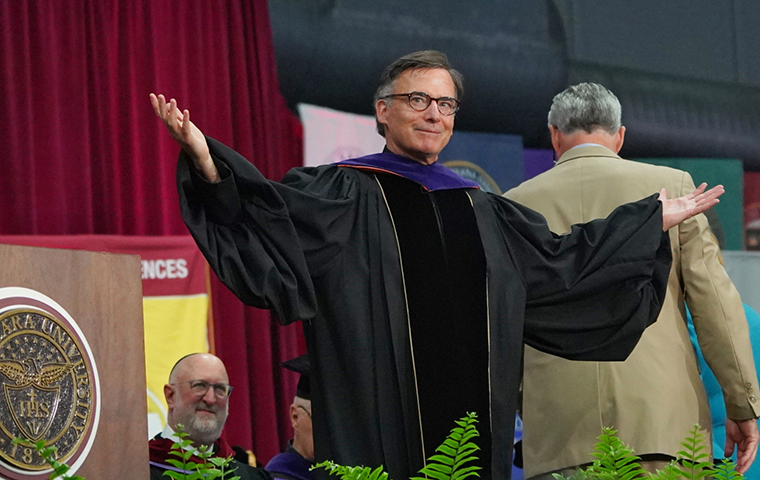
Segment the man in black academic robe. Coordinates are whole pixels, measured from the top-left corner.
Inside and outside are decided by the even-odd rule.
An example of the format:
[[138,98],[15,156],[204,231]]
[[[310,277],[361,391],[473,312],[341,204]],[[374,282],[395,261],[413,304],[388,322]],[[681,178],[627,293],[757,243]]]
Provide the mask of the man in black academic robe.
[[268,181],[244,157],[201,133],[172,102],[152,95],[154,108],[183,147],[178,169],[181,209],[187,225],[217,275],[244,303],[272,310],[282,323],[303,320],[313,377],[314,439],[317,462],[328,459],[347,465],[385,466],[395,480],[415,475],[458,419],[473,410],[479,415],[481,478],[510,478],[514,420],[520,380],[523,341],[543,351],[579,360],[617,360],[626,358],[643,330],[657,317],[670,263],[666,228],[712,205],[720,192],[712,191],[662,203],[654,196],[618,209],[606,219],[577,227],[566,237],[553,236],[540,215],[501,197],[486,193],[434,162],[449,139],[462,90],[461,77],[439,52],[418,52],[399,59],[386,70],[376,96],[377,120],[388,146],[384,153],[328,166],[291,170],[280,183]]

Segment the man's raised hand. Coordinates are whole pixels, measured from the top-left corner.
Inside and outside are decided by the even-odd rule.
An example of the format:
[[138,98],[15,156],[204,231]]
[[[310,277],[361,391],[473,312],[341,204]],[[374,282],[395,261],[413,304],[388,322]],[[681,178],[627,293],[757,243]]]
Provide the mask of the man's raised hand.
[[151,93],[150,98],[154,111],[163,122],[171,135],[181,146],[184,151],[192,160],[196,169],[210,182],[215,183],[219,182],[220,178],[209,151],[208,145],[203,134],[190,120],[189,110],[180,111],[177,106],[177,101],[172,98],[168,103],[163,94],[156,95]]
[[726,191],[722,185],[718,185],[706,191],[707,183],[703,183],[691,193],[684,196],[673,199],[668,199],[666,189],[660,190],[660,199],[663,205],[663,230],[667,230],[672,227],[691,217],[703,212],[720,202],[718,198]]

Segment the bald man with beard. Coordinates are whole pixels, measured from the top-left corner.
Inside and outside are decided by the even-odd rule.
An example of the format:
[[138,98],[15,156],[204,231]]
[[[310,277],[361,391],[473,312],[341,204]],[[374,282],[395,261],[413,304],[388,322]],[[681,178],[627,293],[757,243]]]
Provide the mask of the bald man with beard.
[[[169,383],[164,386],[164,392],[168,407],[167,424],[166,429],[149,442],[151,480],[161,480],[166,470],[181,471],[171,465],[167,460],[179,458],[169,453],[173,444],[179,440],[176,434],[179,424],[193,444],[187,448],[195,451],[203,445],[210,445],[216,457],[229,457],[235,453],[227,442],[220,437],[228,415],[229,397],[232,391],[224,364],[218,357],[207,353],[194,353],[181,358],[175,365],[170,374]],[[272,477],[264,470],[251,467],[232,459],[230,473],[224,478],[238,476],[243,480],[267,480]],[[195,455],[189,461],[202,462]]]

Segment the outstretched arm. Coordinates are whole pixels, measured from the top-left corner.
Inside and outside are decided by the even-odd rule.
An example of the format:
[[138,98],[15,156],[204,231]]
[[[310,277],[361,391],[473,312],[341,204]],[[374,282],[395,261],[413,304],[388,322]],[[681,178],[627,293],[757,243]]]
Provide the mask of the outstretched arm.
[[726,441],[724,451],[725,457],[730,457],[733,453],[735,446],[737,450],[737,465],[736,470],[740,473],[744,474],[751,466],[755,458],[760,438],[756,419],[740,420],[733,420],[726,418]]
[[150,97],[154,111],[163,121],[172,137],[179,143],[184,151],[192,160],[195,167],[209,182],[216,183],[221,180],[217,169],[212,160],[206,140],[203,134],[190,120],[189,110],[179,111],[176,100],[172,98],[168,103],[162,94],[156,95],[151,92]]
[[674,199],[668,199],[666,189],[660,190],[660,199],[663,205],[663,230],[666,231],[689,218],[705,211],[720,202],[718,198],[725,192],[724,187],[720,185],[714,187],[709,190],[705,191],[707,184],[703,182],[694,192]]

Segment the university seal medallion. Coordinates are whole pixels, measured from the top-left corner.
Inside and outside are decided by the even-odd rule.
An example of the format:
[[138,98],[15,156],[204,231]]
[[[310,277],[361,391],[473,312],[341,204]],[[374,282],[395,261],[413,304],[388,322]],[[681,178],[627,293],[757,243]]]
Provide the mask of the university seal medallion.
[[99,388],[95,364],[87,342],[73,318],[59,305],[51,299],[33,290],[12,287],[0,289],[0,478],[22,479],[47,478],[52,470],[45,460],[32,448],[12,443],[17,437],[33,443],[43,440],[46,447],[53,446],[57,449],[55,458],[70,465],[73,471],[83,463],[94,439],[99,413]]

